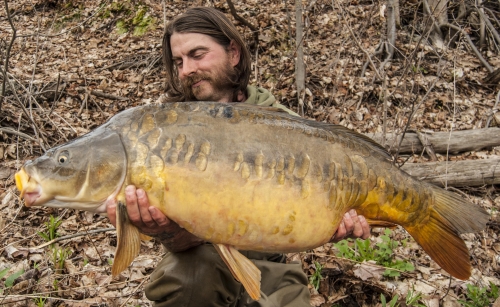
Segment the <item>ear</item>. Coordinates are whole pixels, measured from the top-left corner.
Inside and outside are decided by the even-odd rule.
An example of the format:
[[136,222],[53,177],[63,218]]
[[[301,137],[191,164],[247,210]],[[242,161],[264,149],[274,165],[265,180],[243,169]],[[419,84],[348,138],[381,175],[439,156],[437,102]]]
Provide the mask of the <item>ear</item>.
[[241,51],[241,46],[240,46],[233,40],[231,40],[228,50],[229,58],[231,64],[234,68],[240,61]]

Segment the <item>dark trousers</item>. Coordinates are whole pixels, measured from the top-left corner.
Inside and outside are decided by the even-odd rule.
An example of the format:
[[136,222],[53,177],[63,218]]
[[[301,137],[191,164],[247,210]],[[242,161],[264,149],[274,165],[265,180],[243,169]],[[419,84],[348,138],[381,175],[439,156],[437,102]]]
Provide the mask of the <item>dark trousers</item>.
[[146,286],[145,293],[148,299],[154,302],[154,306],[159,307],[284,307],[309,307],[310,296],[307,285],[307,278],[303,272],[300,263],[285,264],[283,255],[253,252],[241,252],[246,256],[260,269],[262,274],[261,283],[261,290],[264,294],[259,301],[253,301],[248,295],[240,283],[234,279],[229,270],[212,245],[205,244],[179,253],[168,253],[152,274],[150,283]]

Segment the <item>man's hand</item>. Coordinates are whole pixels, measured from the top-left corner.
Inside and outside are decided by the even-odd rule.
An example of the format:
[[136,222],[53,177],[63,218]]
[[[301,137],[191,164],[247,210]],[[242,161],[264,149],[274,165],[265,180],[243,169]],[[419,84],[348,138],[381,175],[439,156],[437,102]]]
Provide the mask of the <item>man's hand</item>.
[[[125,191],[126,205],[128,215],[130,220],[139,230],[143,234],[157,238],[169,251],[176,252],[182,251],[194,246],[201,244],[203,241],[185,230],[176,223],[167,218],[160,210],[154,207],[150,206],[147,196],[144,190],[134,188],[136,187],[131,185],[126,187]],[[107,212],[111,223],[116,227],[116,204],[107,205]]]
[[362,216],[358,216],[355,210],[352,209],[344,215],[343,219],[340,224],[336,232],[330,241],[331,242],[338,242],[344,239],[349,238],[356,238],[367,239],[370,235],[370,228],[366,219]]

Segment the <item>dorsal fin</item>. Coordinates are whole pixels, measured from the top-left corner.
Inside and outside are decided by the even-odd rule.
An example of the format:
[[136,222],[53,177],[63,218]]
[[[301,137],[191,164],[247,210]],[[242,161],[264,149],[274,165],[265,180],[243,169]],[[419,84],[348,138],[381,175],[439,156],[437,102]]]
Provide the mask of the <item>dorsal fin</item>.
[[378,153],[383,158],[392,161],[392,155],[380,144],[374,140],[364,135],[340,125],[320,122],[291,115],[282,109],[273,107],[265,107],[243,103],[233,103],[232,106],[241,109],[245,109],[275,116],[279,116],[298,124],[299,125],[304,125],[312,128],[325,130],[335,135],[349,139],[353,139],[369,147],[372,151]]

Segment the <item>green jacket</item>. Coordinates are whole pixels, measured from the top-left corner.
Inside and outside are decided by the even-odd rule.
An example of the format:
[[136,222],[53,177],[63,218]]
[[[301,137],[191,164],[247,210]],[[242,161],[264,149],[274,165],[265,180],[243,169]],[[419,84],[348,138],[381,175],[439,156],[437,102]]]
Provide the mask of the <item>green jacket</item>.
[[299,116],[298,114],[290,110],[276,101],[275,97],[267,90],[259,87],[258,88],[250,85],[247,88],[247,99],[245,103],[258,105],[261,106],[268,106],[278,108],[284,110],[288,113],[292,115]]

